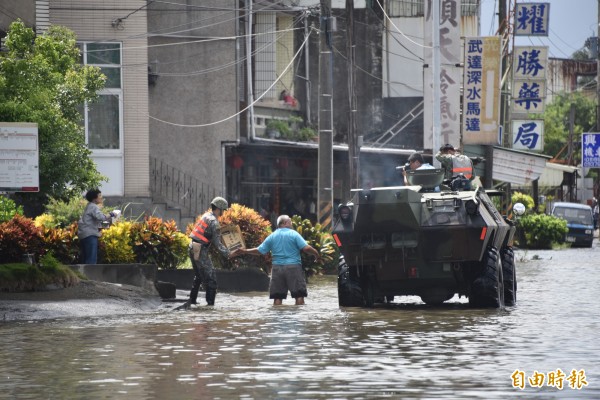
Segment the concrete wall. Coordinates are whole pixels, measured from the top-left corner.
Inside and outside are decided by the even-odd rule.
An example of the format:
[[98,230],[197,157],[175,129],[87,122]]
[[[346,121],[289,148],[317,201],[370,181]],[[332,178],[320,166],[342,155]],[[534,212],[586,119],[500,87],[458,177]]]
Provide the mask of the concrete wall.
[[35,27],[35,0],[2,0],[0,3],[1,10],[0,15],[0,31],[2,31],[0,37],[4,37],[4,33],[7,32],[9,27],[12,22],[18,19],[22,20],[26,26],[33,28]]
[[[150,120],[150,147],[152,156],[169,164],[221,192],[224,185],[223,178],[224,161],[222,157],[221,144],[225,141],[237,140],[237,117],[219,123],[215,123],[237,113],[238,107],[236,72],[236,41],[230,38],[236,35],[236,14],[237,2],[220,0],[207,1],[190,0],[187,7],[160,2],[152,3],[148,8],[148,29],[151,33],[148,40],[150,46],[148,56],[149,64],[156,76],[156,83],[150,87],[150,116],[157,118]],[[207,38],[225,38],[229,39],[200,41]]]
[[[233,271],[217,269],[217,273],[218,291],[233,293],[238,292],[261,291],[268,291],[270,278],[261,270],[254,268],[241,268]],[[184,269],[180,270],[159,270],[157,274],[157,281],[170,282],[175,284],[178,290],[190,290],[192,286],[194,278],[194,272],[190,269]]]
[[91,280],[105,282],[124,284],[138,286],[148,290],[153,290],[157,274],[157,266],[153,264],[98,264],[92,265],[84,264],[70,265],[71,269],[81,272]]

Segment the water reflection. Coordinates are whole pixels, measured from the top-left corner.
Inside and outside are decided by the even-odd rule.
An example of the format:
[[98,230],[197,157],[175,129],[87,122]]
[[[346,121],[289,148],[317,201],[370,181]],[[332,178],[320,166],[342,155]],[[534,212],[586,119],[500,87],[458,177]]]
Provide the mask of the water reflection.
[[[199,307],[190,311],[107,318],[5,323],[0,330],[0,359],[11,361],[0,363],[0,398],[83,398],[221,398],[324,398],[510,398],[524,394],[532,398],[600,398],[600,374],[597,367],[600,348],[598,341],[600,307],[596,297],[600,274],[597,262],[598,250],[577,250],[536,252],[541,259],[518,264],[519,294],[517,306],[500,310],[472,310],[464,299],[455,299],[441,307],[427,307],[416,297],[397,298],[395,303],[370,309],[338,308],[335,281],[330,276],[311,283],[306,306],[273,307],[264,292],[239,295],[219,294],[215,308]],[[510,375],[518,368],[530,376],[534,371],[547,373],[558,368],[568,375],[571,369],[585,370],[588,386],[579,391],[566,387],[562,391],[546,385],[539,389],[527,386],[523,391],[512,387]],[[534,255],[521,252],[516,257],[529,259]]]

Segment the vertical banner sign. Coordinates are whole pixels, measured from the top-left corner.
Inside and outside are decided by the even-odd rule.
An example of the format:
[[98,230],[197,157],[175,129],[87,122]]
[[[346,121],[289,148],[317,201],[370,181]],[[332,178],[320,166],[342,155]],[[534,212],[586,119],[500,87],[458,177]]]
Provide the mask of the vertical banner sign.
[[512,120],[512,130],[513,134],[512,139],[512,148],[514,149],[534,151],[543,151],[543,146],[544,120]]
[[0,122],[0,191],[17,192],[39,192],[39,171],[38,167],[39,161],[38,128],[37,124],[33,123],[10,123]]
[[514,36],[548,36],[549,28],[550,3],[517,3],[515,11],[515,27]]
[[582,133],[582,168],[600,168],[600,133]]
[[513,112],[518,113],[543,113],[546,94],[546,74],[548,58],[548,47],[524,46],[514,46],[513,69]]
[[425,46],[424,53],[425,63],[431,66],[433,58],[432,39],[431,35],[433,27],[432,12],[432,1],[440,1],[440,22],[439,26],[440,46],[440,61],[441,65],[440,74],[440,105],[433,105],[433,80],[429,69],[424,72],[424,148],[431,149],[433,145],[433,107],[440,107],[441,133],[441,143],[450,143],[456,146],[460,145],[460,99],[461,73],[460,66],[461,41],[460,37],[461,7],[461,0],[426,0],[425,5],[425,32],[424,36]]
[[464,86],[463,97],[463,144],[498,144],[500,104],[500,91],[501,45],[499,35],[490,37],[470,37],[465,39],[464,73],[463,82]]

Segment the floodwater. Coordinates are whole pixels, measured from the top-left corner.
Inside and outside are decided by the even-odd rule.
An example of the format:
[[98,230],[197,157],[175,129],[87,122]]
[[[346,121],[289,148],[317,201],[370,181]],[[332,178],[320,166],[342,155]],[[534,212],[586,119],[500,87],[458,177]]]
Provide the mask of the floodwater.
[[557,251],[517,251],[518,306],[497,310],[469,309],[465,299],[453,299],[442,307],[428,307],[415,297],[396,298],[395,304],[378,306],[373,309],[338,308],[334,276],[311,280],[306,306],[285,305],[273,308],[265,293],[231,295],[219,293],[215,308],[201,306],[185,312],[161,312],[139,315],[1,323],[0,328],[0,398],[23,399],[377,399],[385,398],[447,399],[504,399],[522,396],[529,398],[600,398],[600,261],[600,246],[589,249],[569,249]]

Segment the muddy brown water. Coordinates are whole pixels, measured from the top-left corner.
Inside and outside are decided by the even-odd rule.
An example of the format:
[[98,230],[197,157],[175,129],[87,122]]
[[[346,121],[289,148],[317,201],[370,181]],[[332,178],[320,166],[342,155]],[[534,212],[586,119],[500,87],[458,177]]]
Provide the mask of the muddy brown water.
[[[139,315],[0,323],[0,398],[17,399],[366,399],[393,398],[437,399],[480,398],[600,398],[600,248],[517,252],[518,306],[497,310],[469,309],[465,299],[455,298],[441,307],[427,307],[416,297],[396,297],[395,303],[370,309],[338,308],[336,282],[332,276],[311,280],[306,306],[285,305],[273,308],[265,293],[219,294],[215,308],[201,306],[187,312],[169,312],[165,310]],[[558,380],[560,371],[566,376]]]

